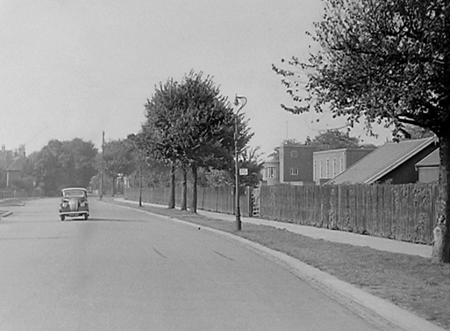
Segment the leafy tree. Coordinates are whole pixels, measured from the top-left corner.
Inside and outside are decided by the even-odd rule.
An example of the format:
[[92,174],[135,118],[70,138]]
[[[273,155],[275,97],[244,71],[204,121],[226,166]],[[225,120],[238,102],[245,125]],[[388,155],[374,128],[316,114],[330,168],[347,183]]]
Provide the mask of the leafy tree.
[[140,188],[139,205],[142,206],[142,187],[158,187],[165,186],[168,181],[168,167],[162,162],[155,159],[152,155],[148,155],[145,151],[142,133],[136,135],[131,133],[127,138],[132,143],[133,149],[133,159],[135,164],[134,171],[130,178],[130,184],[131,186]]
[[161,84],[156,88],[151,100],[147,100],[146,109],[146,121],[142,126],[142,130],[139,135],[139,145],[146,155],[154,158],[170,166],[170,186],[171,192],[168,204],[168,208],[175,208],[175,165],[180,163],[182,158],[178,147],[179,143],[178,132],[178,119],[179,99],[178,95],[179,91],[179,84],[171,78],[165,84]]
[[71,141],[64,141],[52,140],[38,152],[31,155],[28,159],[27,171],[31,171],[36,180],[36,185],[42,188],[45,195],[56,195],[61,188],[69,186],[78,186],[87,187],[91,179],[96,174],[95,163],[97,152],[92,142],[86,142],[78,138],[76,138]]
[[135,163],[133,157],[133,144],[130,140],[124,139],[119,139],[110,141],[104,144],[103,157],[103,164],[105,173],[111,178],[112,182],[112,188],[113,190],[112,195],[114,196],[116,192],[116,183],[117,179],[120,175],[127,176],[134,172],[135,167]]
[[[242,176],[240,178],[240,185],[254,187],[259,185],[262,178],[262,174],[261,172],[264,167],[264,162],[260,159],[261,155],[259,152],[260,147],[254,148],[247,147],[241,152],[241,156],[239,162],[239,168],[248,168],[248,175]],[[206,184],[213,187],[230,186],[235,185],[235,164],[233,163],[229,171],[212,169],[209,171],[203,174],[206,180]]]
[[222,170],[212,169],[208,171],[202,171],[200,179],[204,178],[204,182],[205,186],[214,187],[233,186],[235,182],[234,181],[232,176],[230,172]]
[[428,129],[425,129],[421,127],[410,125],[405,125],[404,139],[421,139],[431,137],[435,134]]
[[312,139],[310,143],[312,145],[317,145],[319,150],[328,150],[346,148],[356,148],[360,147],[359,143],[359,139],[355,137],[350,137],[348,133],[344,133],[338,130],[326,130],[325,132],[321,133]]
[[[346,116],[350,125],[364,119],[369,132],[374,123],[393,127],[393,134],[397,139],[405,130],[405,125],[410,124],[432,131],[439,139],[441,166],[440,174],[441,192],[440,215],[432,258],[433,262],[450,262],[450,206],[448,202],[449,192],[450,107],[450,3],[446,0],[425,1],[417,0],[360,0],[325,0],[325,10],[323,19],[315,24],[315,32],[310,35],[321,47],[304,63],[294,56],[284,68],[273,66],[274,70],[283,77],[282,81],[294,101],[294,107],[283,107],[294,113],[306,112],[312,107],[319,112],[327,108],[337,116]],[[304,74],[308,83],[303,86]],[[306,98],[302,91],[301,86],[307,93]]]
[[97,154],[97,150],[92,142],[86,142],[79,138],[76,138],[72,140],[63,142],[62,149],[62,153],[60,156],[60,161],[63,168],[69,179],[67,183],[74,186],[87,187],[92,177],[96,174],[95,159]]
[[62,154],[62,143],[57,140],[51,140],[47,145],[42,148],[38,155],[36,159],[36,163],[34,169],[38,185],[42,188],[45,195],[57,195],[60,188],[63,186],[61,176],[62,168],[59,162],[58,156]]

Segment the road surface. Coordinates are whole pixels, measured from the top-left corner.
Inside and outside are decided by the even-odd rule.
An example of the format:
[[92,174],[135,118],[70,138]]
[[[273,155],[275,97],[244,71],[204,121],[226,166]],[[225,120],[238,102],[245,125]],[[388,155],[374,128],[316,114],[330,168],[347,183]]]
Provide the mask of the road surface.
[[81,219],[60,221],[57,213],[58,199],[42,199],[30,201],[23,207],[12,207],[14,214],[0,221],[0,331],[103,330],[282,330],[343,330],[348,331],[381,330],[306,283],[284,268],[244,245],[208,231],[155,216],[98,201],[93,197],[91,201],[91,218],[87,221]]

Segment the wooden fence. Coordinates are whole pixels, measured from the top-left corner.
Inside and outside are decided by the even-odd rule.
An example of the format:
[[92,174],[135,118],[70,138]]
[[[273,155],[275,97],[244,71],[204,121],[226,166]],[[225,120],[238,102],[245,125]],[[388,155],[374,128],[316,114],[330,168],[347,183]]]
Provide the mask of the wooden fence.
[[1,190],[0,193],[0,199],[17,198],[38,197],[42,196],[42,192],[38,191],[15,190]]
[[[197,193],[197,209],[230,214],[234,214],[235,202],[233,187],[220,187],[216,188],[212,187],[205,188],[203,187],[199,187]],[[167,205],[169,200],[170,188],[142,188],[142,201],[144,202]],[[241,193],[240,198],[240,205],[241,215],[246,216],[251,216],[252,212],[251,191],[248,189]],[[126,188],[124,194],[125,198],[130,200],[139,201],[139,188]],[[181,187],[177,187],[175,194],[176,205],[180,207],[181,197]],[[192,191],[188,188],[188,207],[190,204],[192,195]]]
[[432,231],[434,227],[436,216],[436,203],[438,195],[438,189],[436,185],[421,185],[409,184],[407,185],[347,185],[333,186],[329,185],[319,186],[262,186],[260,194],[260,217],[280,221],[371,235],[418,243],[431,244],[433,239]]
[[[427,244],[431,244],[433,239],[432,231],[435,225],[436,213],[436,203],[438,196],[438,185],[429,185],[409,184],[407,185],[389,185],[291,186],[287,185],[267,186],[262,186],[255,195],[259,201],[259,217],[273,220],[377,236],[399,240]],[[204,188],[198,187],[198,209],[224,213],[234,214],[234,196],[232,187],[212,188]],[[167,205],[169,198],[169,188],[144,188],[142,192],[142,201],[146,202]],[[240,201],[241,215],[246,216],[252,216],[252,192],[248,190],[242,193]],[[140,191],[136,188],[127,188],[125,192],[125,199],[138,200]],[[176,194],[176,205],[180,206],[181,188],[177,187]],[[188,199],[192,196],[189,190]]]

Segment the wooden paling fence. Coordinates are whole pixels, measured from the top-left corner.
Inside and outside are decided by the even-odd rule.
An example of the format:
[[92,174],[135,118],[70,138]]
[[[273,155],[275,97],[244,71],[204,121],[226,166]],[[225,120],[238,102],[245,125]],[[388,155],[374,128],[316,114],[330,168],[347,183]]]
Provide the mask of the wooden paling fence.
[[[234,214],[235,202],[233,187],[198,187],[197,194],[197,209],[223,213]],[[144,202],[167,205],[169,200],[170,188],[147,188],[142,188],[142,201]],[[245,189],[240,195],[240,204],[241,214],[244,216],[251,216],[252,212],[251,192],[250,189]],[[126,188],[124,194],[126,199],[137,201],[139,198],[139,188]],[[181,187],[177,187],[175,193],[176,206],[180,206],[181,198]],[[188,206],[190,205],[192,194],[192,190],[188,188]]]
[[438,185],[429,185],[409,184],[407,185],[346,185],[334,186],[330,185],[318,186],[290,186],[286,185],[272,186],[262,186],[260,194],[260,217],[280,221],[371,235],[418,243],[431,244],[433,239],[432,231],[434,227],[436,216],[436,203],[438,196]]
[[13,198],[14,196],[14,192],[12,191],[0,191],[0,199]]
[[37,197],[42,195],[42,193],[37,191],[16,190],[3,190],[1,191],[0,192],[0,199],[19,198]]
[[[242,216],[252,216],[254,212],[252,197],[256,195],[259,217],[273,220],[377,236],[399,240],[427,244],[431,244],[433,240],[432,232],[435,224],[436,214],[436,202],[438,198],[438,185],[409,184],[407,185],[353,185],[293,186],[289,185],[263,186],[253,193],[248,189],[241,194],[240,204]],[[198,209],[230,214],[234,214],[234,193],[232,187],[208,188],[198,187]],[[169,202],[169,188],[143,188],[142,193],[143,202],[147,202],[165,205]],[[125,199],[139,200],[139,188],[126,188],[125,193]],[[180,206],[181,194],[181,187],[176,188],[176,205]],[[188,189],[188,206],[192,195]]]

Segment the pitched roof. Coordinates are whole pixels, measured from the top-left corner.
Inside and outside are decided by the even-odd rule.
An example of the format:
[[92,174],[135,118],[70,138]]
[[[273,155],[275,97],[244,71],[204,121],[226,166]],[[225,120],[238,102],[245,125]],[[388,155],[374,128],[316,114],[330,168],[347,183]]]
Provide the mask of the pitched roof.
[[416,167],[426,167],[439,166],[440,164],[439,148],[438,148],[420,161],[416,164]]
[[402,141],[397,143],[391,142],[381,146],[353,165],[341,174],[327,182],[327,184],[360,183],[369,184],[373,183],[408,160],[419,152],[437,141],[435,137],[430,138]]
[[22,156],[18,156],[7,169],[7,171],[11,172],[12,171],[20,171],[22,170],[24,166],[26,161],[26,157]]

